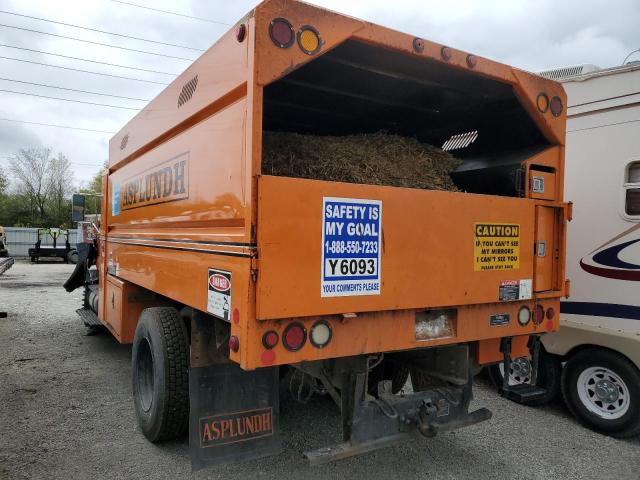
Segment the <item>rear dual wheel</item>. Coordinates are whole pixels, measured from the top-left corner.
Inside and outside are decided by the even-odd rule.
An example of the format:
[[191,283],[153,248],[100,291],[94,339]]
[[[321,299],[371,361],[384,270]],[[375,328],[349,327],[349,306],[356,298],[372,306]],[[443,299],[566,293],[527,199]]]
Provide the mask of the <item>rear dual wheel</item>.
[[[519,403],[530,406],[540,406],[550,403],[558,394],[560,390],[560,381],[562,368],[559,359],[554,355],[549,354],[541,348],[539,355],[539,363],[537,385],[545,389],[546,393],[544,396],[533,399],[525,400]],[[509,375],[509,385],[513,386],[521,384],[529,384],[531,381],[532,365],[529,357],[517,357],[512,360]],[[498,390],[502,389],[504,374],[504,365],[502,363],[495,365],[491,365],[488,370],[491,381]]]
[[136,329],[132,351],[133,385],[134,404],[139,425],[145,436],[153,443],[182,436],[188,430],[189,408],[189,340],[187,328],[176,310],[170,307],[156,307],[143,310]]

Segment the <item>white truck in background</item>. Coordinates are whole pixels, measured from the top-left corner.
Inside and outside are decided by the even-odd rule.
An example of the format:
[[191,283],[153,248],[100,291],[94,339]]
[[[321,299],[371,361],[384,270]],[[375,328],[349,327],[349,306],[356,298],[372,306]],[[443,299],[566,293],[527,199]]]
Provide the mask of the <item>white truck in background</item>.
[[[640,435],[640,62],[607,69],[584,65],[547,71],[540,75],[563,82],[568,97],[566,151],[566,198],[574,202],[573,219],[568,228],[567,255],[567,277],[571,282],[571,296],[561,303],[561,330],[542,337],[543,349],[537,383],[547,387],[548,395],[534,403],[539,404],[550,401],[561,391],[568,408],[580,422],[597,431],[617,437]],[[528,358],[518,358],[511,364],[509,384],[529,383],[531,368]],[[501,385],[504,368],[500,365],[490,368],[490,376],[496,385]]]

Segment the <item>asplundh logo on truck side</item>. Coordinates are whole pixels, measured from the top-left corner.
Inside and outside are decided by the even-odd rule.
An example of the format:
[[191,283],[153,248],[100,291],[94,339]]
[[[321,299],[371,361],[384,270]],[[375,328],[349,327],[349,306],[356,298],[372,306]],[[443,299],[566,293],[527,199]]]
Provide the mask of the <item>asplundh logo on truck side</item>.
[[119,191],[119,206],[121,210],[126,210],[144,206],[188,198],[189,194],[189,161],[188,152],[176,157],[130,178],[118,185],[114,186],[114,193]]
[[246,411],[219,415],[199,419],[200,429],[200,447],[210,447],[260,438],[273,435],[273,412],[271,407]]

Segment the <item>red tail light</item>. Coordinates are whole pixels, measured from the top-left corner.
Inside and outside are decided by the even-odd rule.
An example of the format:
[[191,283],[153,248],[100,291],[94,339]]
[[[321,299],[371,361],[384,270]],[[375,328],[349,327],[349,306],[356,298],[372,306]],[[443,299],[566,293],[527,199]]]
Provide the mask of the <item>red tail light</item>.
[[231,336],[229,340],[229,347],[231,351],[236,352],[239,350],[239,340],[237,336]]
[[550,104],[550,109],[553,115],[557,117],[561,115],[563,110],[563,105],[562,101],[559,96],[555,96],[551,99]]
[[541,324],[545,317],[545,311],[543,306],[539,304],[535,306],[534,311],[533,320],[536,325],[537,325]]
[[287,326],[284,331],[282,340],[283,344],[287,350],[294,352],[299,350],[303,347],[305,343],[307,338],[307,334],[306,330],[302,324],[295,322],[297,323],[292,323]]
[[280,48],[289,48],[294,42],[295,36],[294,31],[290,23],[285,18],[276,18],[270,22],[269,31],[270,37],[274,44]]
[[549,307],[546,311],[546,318],[550,320],[554,318],[555,311],[554,310],[552,307]]
[[274,331],[270,330],[272,331],[268,331],[263,335],[262,340],[263,346],[268,349],[272,349],[273,348],[277,345],[279,338],[278,333]]

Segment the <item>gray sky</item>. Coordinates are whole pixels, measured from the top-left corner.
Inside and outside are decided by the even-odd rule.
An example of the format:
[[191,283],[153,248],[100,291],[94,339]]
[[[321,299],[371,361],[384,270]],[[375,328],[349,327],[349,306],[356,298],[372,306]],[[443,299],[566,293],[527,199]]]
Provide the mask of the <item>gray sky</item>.
[[[445,1],[425,0],[311,0],[315,4],[533,71],[567,65],[590,63],[603,67],[617,66],[630,51],[640,46],[640,2],[636,0],[612,0],[607,2],[592,0],[449,0]],[[173,76],[114,67],[9,48],[5,45],[171,73],[181,73],[191,62],[84,43],[5,27],[15,26],[169,55],[194,59],[200,52],[127,39],[7,14],[0,15],[0,56],[167,83]],[[147,10],[109,0],[0,0],[0,10],[27,15],[155,40],[206,49],[230,27]],[[0,58],[0,90],[9,90],[140,109],[146,102],[59,90],[13,82],[3,79],[19,80],[141,99],[151,99],[163,89],[162,85],[69,71]],[[76,185],[87,181],[107,158],[109,134],[64,129],[0,121],[0,167],[9,165],[6,157],[21,147],[46,146],[63,153],[74,163]],[[0,91],[0,118],[62,125],[116,132],[135,114],[135,110],[113,108],[32,97]],[[232,24],[259,2],[251,0],[223,1],[219,0],[128,0],[134,3]]]

